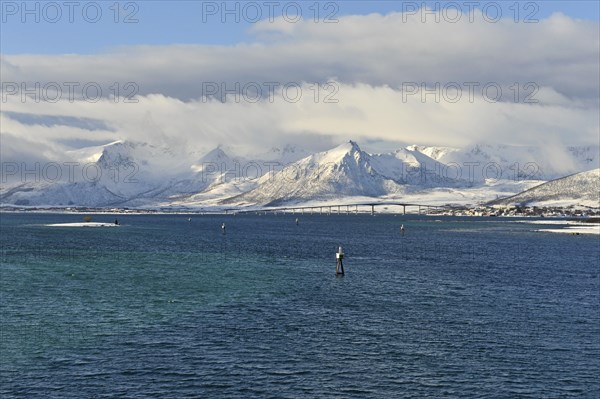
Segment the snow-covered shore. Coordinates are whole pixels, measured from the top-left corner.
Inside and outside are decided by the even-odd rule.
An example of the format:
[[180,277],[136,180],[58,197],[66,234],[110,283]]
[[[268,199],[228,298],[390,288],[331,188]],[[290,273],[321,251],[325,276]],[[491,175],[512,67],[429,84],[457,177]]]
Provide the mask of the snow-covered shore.
[[51,227],[90,227],[94,228],[101,227],[119,227],[120,225],[113,223],[90,222],[78,222],[76,223],[65,223],[51,224],[47,224],[44,226]]
[[568,234],[591,234],[600,235],[600,225],[593,225],[589,226],[571,226],[561,229],[540,229],[536,231],[543,232],[557,233]]
[[554,225],[561,225],[565,227],[561,228],[548,228],[534,230],[540,232],[545,232],[565,234],[593,234],[600,235],[600,223],[585,223],[574,221],[566,221],[536,220],[534,221],[520,221],[520,222],[532,224],[551,226]]

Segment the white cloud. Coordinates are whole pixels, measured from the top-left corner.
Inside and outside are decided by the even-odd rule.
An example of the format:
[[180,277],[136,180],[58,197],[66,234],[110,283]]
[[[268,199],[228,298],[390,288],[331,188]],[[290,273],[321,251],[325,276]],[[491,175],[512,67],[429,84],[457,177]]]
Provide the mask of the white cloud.
[[[471,101],[465,96],[455,104],[434,101],[422,102],[419,94],[404,99],[401,91],[361,84],[357,85],[341,85],[336,95],[337,103],[315,102],[312,95],[305,95],[295,104],[276,97],[272,103],[265,101],[254,103],[243,102],[195,101],[186,102],[161,95],[143,96],[137,104],[119,104],[106,99],[94,104],[63,101],[59,103],[24,104],[20,102],[8,104],[8,111],[21,113],[28,112],[44,115],[69,115],[76,118],[89,118],[103,120],[110,130],[91,130],[61,125],[30,125],[15,121],[5,114],[2,118],[3,130],[17,136],[51,144],[63,139],[112,140],[123,138],[170,146],[184,151],[207,150],[219,144],[226,144],[246,153],[259,153],[264,149],[294,141],[298,142],[301,136],[308,135],[300,144],[311,150],[321,150],[333,143],[344,141],[351,138],[360,141],[380,140],[394,143],[462,146],[473,142],[498,143],[513,145],[543,145],[550,140],[567,144],[592,144],[599,133],[597,113],[587,108],[562,104],[548,105],[502,102],[492,103],[479,96]],[[308,86],[302,86],[303,92],[313,94]]]
[[[473,142],[503,142],[509,144],[542,144],[548,140],[568,144],[598,143],[599,134],[600,36],[598,23],[578,21],[557,13],[537,24],[515,24],[510,18],[491,24],[481,20],[471,23],[465,17],[458,23],[421,23],[416,15],[405,21],[400,13],[340,17],[338,24],[295,23],[259,23],[252,29],[257,38],[256,42],[231,46],[174,45],[123,47],[106,54],[84,55],[4,55],[1,60],[3,82],[25,82],[30,88],[35,84],[77,82],[81,86],[88,82],[97,82],[106,96],[118,82],[122,96],[127,82],[136,82],[140,95],[138,104],[115,103],[105,99],[96,103],[68,102],[66,92],[57,103],[24,101],[17,95],[3,98],[3,111],[97,119],[111,128],[92,132],[78,127],[28,125],[2,115],[3,144],[12,137],[42,143],[57,151],[59,139],[111,140],[118,139],[140,140],[187,149],[208,149],[215,145],[227,143],[245,152],[259,152],[263,148],[292,141],[314,150],[350,138],[357,140],[461,146]],[[246,101],[204,102],[199,99],[207,82],[225,83],[229,88],[255,81],[262,87],[268,82],[302,82],[303,99],[297,103],[283,101],[279,94],[271,104],[264,96],[257,104]],[[465,89],[464,82],[477,82],[480,86],[496,81],[503,89],[504,101],[491,103],[482,98],[480,89],[476,89],[474,101],[469,101],[465,92],[459,102],[421,100],[420,91],[404,99],[400,89],[405,82],[425,83],[429,88],[456,82]],[[332,79],[339,81],[338,103],[314,102],[314,82],[325,82]],[[525,103],[527,82],[533,82],[539,104]],[[521,89],[516,102],[510,100],[514,93],[510,88],[516,81]]]

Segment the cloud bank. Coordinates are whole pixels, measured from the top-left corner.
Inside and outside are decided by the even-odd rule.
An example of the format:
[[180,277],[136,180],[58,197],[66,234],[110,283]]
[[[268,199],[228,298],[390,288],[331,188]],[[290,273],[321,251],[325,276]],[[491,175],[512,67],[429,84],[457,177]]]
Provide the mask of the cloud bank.
[[[599,144],[600,32],[598,23],[580,21],[558,14],[531,24],[515,23],[511,18],[492,23],[479,19],[462,18],[458,23],[422,21],[419,15],[390,14],[340,17],[337,24],[319,24],[306,21],[290,24],[283,21],[261,22],[252,27],[253,41],[232,46],[181,45],[124,47],[96,55],[2,55],[2,112],[0,119],[3,159],[15,160],[25,156],[56,157],[70,147],[64,143],[125,139],[142,141],[200,152],[225,143],[247,154],[292,142],[314,151],[351,138],[363,142],[461,146],[482,141],[517,145],[562,145]],[[93,97],[93,102],[79,99],[83,94]],[[23,86],[29,90],[28,96],[20,92]],[[91,129],[87,120],[95,121]]]

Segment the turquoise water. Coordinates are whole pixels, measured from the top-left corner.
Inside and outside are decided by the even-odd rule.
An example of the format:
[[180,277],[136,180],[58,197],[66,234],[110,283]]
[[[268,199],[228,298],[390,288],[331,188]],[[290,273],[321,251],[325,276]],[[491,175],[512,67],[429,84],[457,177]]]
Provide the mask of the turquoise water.
[[[538,226],[495,218],[439,218],[381,215],[193,216],[190,223],[185,215],[118,216],[121,228],[50,228],[43,224],[82,221],[82,215],[2,214],[0,218],[1,265],[0,272],[0,397],[5,398],[299,398],[600,398],[600,245],[599,236],[576,236],[534,232]],[[335,277],[335,253],[338,245],[344,246],[346,276]],[[115,216],[95,215],[94,221],[113,221]],[[399,235],[400,223],[406,225],[406,236]],[[223,221],[228,226],[225,236],[220,232]]]

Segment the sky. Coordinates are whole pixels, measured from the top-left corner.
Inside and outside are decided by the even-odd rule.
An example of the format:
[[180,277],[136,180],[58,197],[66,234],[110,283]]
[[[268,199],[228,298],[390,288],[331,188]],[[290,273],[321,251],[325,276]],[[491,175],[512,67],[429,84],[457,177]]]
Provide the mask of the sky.
[[502,16],[523,21],[546,18],[557,11],[573,18],[599,21],[599,2],[595,1],[470,1],[447,2],[431,1],[313,1],[282,2],[266,1],[225,2],[219,1],[119,1],[75,2],[70,6],[63,6],[65,2],[11,1],[2,0],[2,54],[40,53],[45,54],[93,54],[124,45],[212,44],[228,45],[255,40],[253,35],[247,33],[259,15],[264,18],[296,15],[296,5],[301,5],[301,15],[307,19],[333,19],[341,16],[410,11],[425,4],[433,10],[441,9],[448,13],[458,10],[466,12],[475,7],[485,8],[491,19],[495,18],[498,5]]
[[597,1],[448,2],[378,1],[233,2],[211,1],[126,1],[44,2],[0,1],[1,155],[3,160],[56,159],[77,148],[120,140],[142,141],[195,153],[223,144],[244,155],[260,153],[266,149],[291,144],[316,152],[352,139],[371,151],[391,150],[406,145],[466,146],[479,143],[532,146],[598,145],[600,134],[600,13]]

